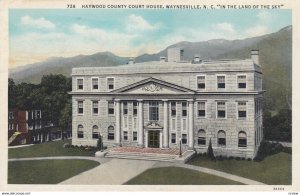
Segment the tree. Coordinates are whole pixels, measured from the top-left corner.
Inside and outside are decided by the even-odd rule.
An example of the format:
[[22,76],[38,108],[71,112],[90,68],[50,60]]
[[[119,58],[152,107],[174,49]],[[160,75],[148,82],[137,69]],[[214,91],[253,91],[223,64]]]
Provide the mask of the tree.
[[[62,130],[62,134],[66,131],[71,129],[72,127],[72,107],[70,99],[65,105],[65,106],[61,112],[60,115],[59,122],[59,126],[60,126]],[[62,137],[63,139],[63,136]]]
[[210,138],[209,145],[207,151],[207,155],[211,160],[215,160],[215,158],[212,146],[211,140]]

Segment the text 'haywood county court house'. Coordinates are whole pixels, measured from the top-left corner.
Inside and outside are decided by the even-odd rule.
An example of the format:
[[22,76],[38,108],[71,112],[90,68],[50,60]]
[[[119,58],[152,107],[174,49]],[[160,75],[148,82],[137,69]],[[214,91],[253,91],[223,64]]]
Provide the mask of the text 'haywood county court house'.
[[140,63],[135,63],[132,59],[125,65],[110,67],[94,67],[72,68],[72,104],[73,108],[72,115],[72,145],[86,145],[97,146],[98,136],[102,135],[104,145],[109,147],[116,146],[135,146],[149,148],[179,148],[180,141],[184,150],[194,150],[202,153],[207,151],[210,139],[215,155],[234,156],[249,158],[254,158],[263,136],[262,121],[262,70],[259,64],[259,54],[257,50],[251,50],[251,59],[239,60],[225,60],[203,61],[197,55],[192,62],[183,61],[183,50],[176,48],[168,49],[168,58],[161,57],[160,61],[156,61]]

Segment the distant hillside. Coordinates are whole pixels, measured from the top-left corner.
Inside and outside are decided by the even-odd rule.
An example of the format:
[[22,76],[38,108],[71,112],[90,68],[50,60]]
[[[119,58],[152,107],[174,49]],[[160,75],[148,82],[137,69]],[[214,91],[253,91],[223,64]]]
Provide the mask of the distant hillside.
[[[265,95],[265,107],[269,110],[277,110],[284,107],[291,106],[292,76],[292,27],[288,26],[275,33],[241,40],[232,40],[232,41],[220,39],[198,42],[180,42],[170,46],[163,50],[155,54],[144,54],[135,58],[136,62],[154,61],[159,59],[162,56],[167,56],[167,48],[180,47],[185,50],[184,55],[184,60],[192,60],[195,54],[199,54],[202,59],[241,59],[250,58],[250,51],[253,49],[260,49],[260,63],[262,67],[264,76],[264,87],[267,91]],[[59,73],[69,76],[73,67],[82,67],[95,66],[99,67],[104,66],[113,66],[127,63],[127,58],[117,56],[109,52],[103,52],[90,55],[81,55],[69,58],[52,58],[44,62],[27,65],[16,70],[11,71],[10,75],[17,83],[22,82],[26,82],[39,83],[42,76],[51,73],[55,74]]]

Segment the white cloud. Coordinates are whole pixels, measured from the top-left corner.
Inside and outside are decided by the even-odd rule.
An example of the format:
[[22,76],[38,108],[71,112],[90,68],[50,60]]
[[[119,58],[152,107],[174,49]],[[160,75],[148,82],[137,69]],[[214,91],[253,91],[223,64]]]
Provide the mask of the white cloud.
[[215,29],[222,32],[223,33],[228,33],[233,34],[237,31],[235,31],[233,25],[231,23],[223,22],[224,23],[219,23],[215,25]]
[[244,32],[245,37],[252,37],[264,35],[270,32],[269,31],[269,30],[267,26],[263,25],[258,25],[253,27],[252,27],[245,30],[245,34]]
[[264,23],[269,22],[272,17],[270,12],[264,11],[259,12],[257,15],[256,15],[259,20],[259,22],[263,22]]
[[45,29],[53,29],[55,28],[55,24],[50,21],[45,19],[45,18],[42,17],[37,19],[34,19],[27,15],[26,16],[22,16],[21,19],[21,24],[25,26],[28,26],[36,28]]
[[136,15],[133,14],[128,17],[128,21],[126,23],[125,28],[127,32],[133,32],[148,31],[152,31],[158,28],[159,26],[159,24],[155,24],[153,25],[151,24],[142,17],[137,15]]

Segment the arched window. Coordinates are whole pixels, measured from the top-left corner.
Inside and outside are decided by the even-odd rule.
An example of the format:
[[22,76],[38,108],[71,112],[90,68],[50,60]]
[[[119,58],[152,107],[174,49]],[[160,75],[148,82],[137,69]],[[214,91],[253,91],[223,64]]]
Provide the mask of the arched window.
[[108,140],[114,140],[114,127],[113,126],[109,126],[108,129]]
[[247,135],[244,131],[240,131],[238,135],[238,147],[247,147]]
[[225,131],[221,130],[219,131],[218,132],[218,136],[217,134],[218,140],[218,146],[226,146],[226,135]]
[[94,125],[92,129],[92,138],[94,139],[98,139],[99,137],[99,129],[97,125]]
[[84,131],[83,125],[78,125],[77,136],[79,138],[84,138],[84,134],[83,129]]
[[205,130],[201,129],[198,131],[198,145],[206,145],[206,134]]

